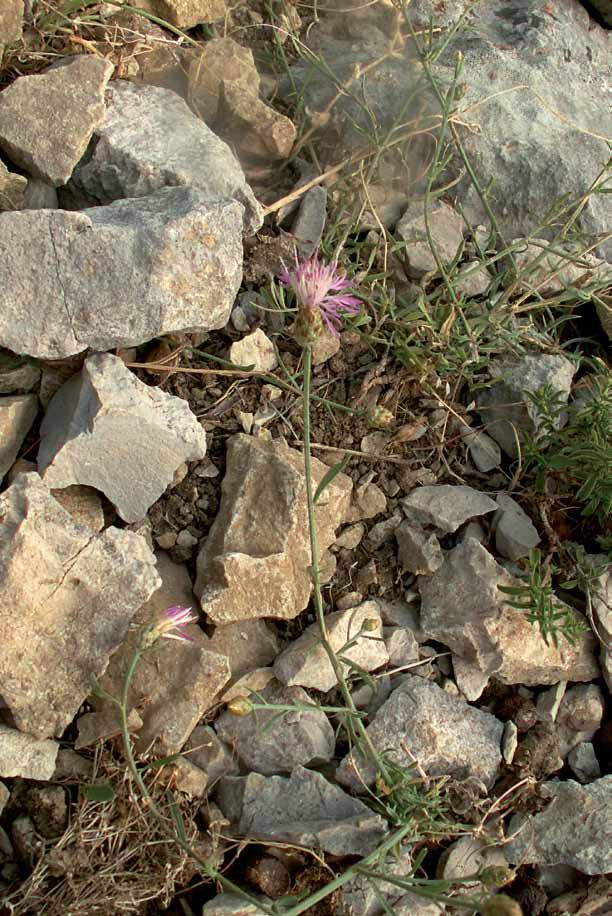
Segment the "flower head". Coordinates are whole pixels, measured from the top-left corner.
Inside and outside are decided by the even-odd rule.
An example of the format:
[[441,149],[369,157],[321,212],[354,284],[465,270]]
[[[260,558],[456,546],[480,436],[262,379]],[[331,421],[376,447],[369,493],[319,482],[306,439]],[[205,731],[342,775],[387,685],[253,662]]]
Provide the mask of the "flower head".
[[334,336],[338,338],[342,315],[354,315],[359,311],[360,300],[346,292],[351,288],[351,282],[338,272],[337,263],[322,264],[316,252],[309,258],[291,270],[285,269],[279,276],[280,284],[293,289],[297,299],[299,311],[310,313],[311,325],[313,316],[319,317]]
[[160,638],[172,639],[180,641],[193,641],[192,637],[184,631],[186,625],[197,621],[197,616],[191,613],[191,608],[175,605],[165,609],[159,620],[150,627],[144,635],[143,642],[144,647],[150,646]]

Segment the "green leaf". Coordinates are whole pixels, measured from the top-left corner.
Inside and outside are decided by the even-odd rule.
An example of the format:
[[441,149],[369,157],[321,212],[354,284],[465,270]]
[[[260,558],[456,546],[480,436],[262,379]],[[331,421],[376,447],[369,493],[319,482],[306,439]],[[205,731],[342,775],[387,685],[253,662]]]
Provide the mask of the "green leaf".
[[180,752],[159,758],[153,761],[143,764],[138,767],[140,773],[142,773],[148,770],[152,770],[159,769],[173,762],[181,756]]
[[315,492],[313,500],[314,505],[316,505],[321,495],[328,485],[329,486],[338,474],[344,471],[352,457],[350,455],[346,455],[341,461],[330,467],[321,480]]
[[81,787],[84,795],[89,801],[96,802],[109,802],[115,799],[115,792],[113,788],[110,784],[96,784],[94,785],[85,785]]

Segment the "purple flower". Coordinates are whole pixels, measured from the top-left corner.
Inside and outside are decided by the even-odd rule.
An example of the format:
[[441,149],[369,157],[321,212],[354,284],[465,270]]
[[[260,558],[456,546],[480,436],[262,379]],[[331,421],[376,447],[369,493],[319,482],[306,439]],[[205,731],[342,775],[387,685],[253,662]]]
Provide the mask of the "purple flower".
[[169,607],[165,610],[161,619],[154,627],[156,637],[160,637],[182,641],[193,641],[193,638],[184,631],[186,625],[197,621],[197,616],[190,613],[192,609],[177,605]]
[[305,310],[312,313],[317,312],[329,330],[335,337],[339,336],[342,315],[353,315],[358,313],[361,304],[360,300],[346,292],[352,286],[351,282],[338,272],[337,263],[323,264],[316,253],[290,271],[286,269],[280,274],[278,279],[283,286],[292,288],[296,296],[299,310]]

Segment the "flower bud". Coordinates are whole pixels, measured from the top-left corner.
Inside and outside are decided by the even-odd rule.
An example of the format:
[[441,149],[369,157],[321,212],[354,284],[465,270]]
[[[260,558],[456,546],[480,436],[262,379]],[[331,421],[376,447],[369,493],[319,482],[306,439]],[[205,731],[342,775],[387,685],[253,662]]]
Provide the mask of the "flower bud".
[[480,878],[481,882],[487,889],[492,890],[504,886],[514,880],[515,876],[515,872],[507,866],[486,866],[480,874]]
[[301,347],[312,346],[320,337],[324,330],[323,320],[320,311],[314,309],[300,308],[292,330],[293,336],[296,341]]
[[244,696],[239,696],[229,701],[227,705],[227,710],[232,714],[238,716],[245,716],[250,714],[253,710],[253,706],[250,700]]
[[504,894],[500,894],[493,897],[479,907],[480,916],[523,916],[523,912],[520,906],[515,900]]

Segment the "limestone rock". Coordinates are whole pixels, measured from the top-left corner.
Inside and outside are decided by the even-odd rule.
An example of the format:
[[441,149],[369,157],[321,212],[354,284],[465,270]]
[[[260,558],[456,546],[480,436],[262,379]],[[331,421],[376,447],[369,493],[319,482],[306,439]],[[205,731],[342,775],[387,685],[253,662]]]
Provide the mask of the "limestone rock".
[[62,733],[91,689],[91,677],[99,677],[107,666],[109,657],[122,644],[133,616],[159,585],[154,558],[144,539],[131,532],[110,528],[97,535],[78,523],[51,497],[49,490],[36,474],[23,474],[0,497],[0,513],[4,518],[0,546],[0,672],[2,695],[19,728],[41,738]]
[[586,875],[599,875],[612,871],[612,776],[608,775],[584,786],[572,780],[544,783],[541,788],[551,801],[546,809],[528,817],[516,815],[511,819],[508,828],[508,836],[513,838],[504,848],[510,862],[524,864],[568,864]]
[[[115,201],[112,205],[75,212],[46,210],[0,213],[0,344],[18,353],[45,359],[60,359],[90,348],[103,350],[142,343],[169,332],[183,330],[207,330],[225,325],[242,276],[241,205],[231,200],[211,198],[191,188],[166,188],[144,198]],[[32,249],[38,251],[35,265],[30,256]]]
[[231,685],[250,673],[269,665],[279,653],[281,644],[272,626],[262,619],[247,619],[216,626],[209,643],[211,650],[227,657],[231,671]]
[[261,328],[257,328],[256,330],[232,344],[230,348],[229,358],[232,363],[245,367],[252,366],[255,372],[269,372],[276,368],[278,363],[274,345]]
[[[214,703],[219,692],[230,678],[228,659],[211,649],[209,640],[197,624],[190,624],[186,631],[192,640],[188,642],[160,639],[142,657],[136,670],[128,698],[128,710],[137,724],[132,730],[137,736],[136,749],[142,753],[154,743],[158,754],[174,754],[180,751],[202,717]],[[162,579],[160,588],[139,611],[135,618],[135,625],[118,651],[114,654],[104,675],[100,679],[100,686],[113,696],[119,695],[133,651],[142,630],[160,617],[167,606],[181,602],[191,603],[193,599],[189,577],[184,566],[175,564],[161,553],[157,560]],[[102,698],[93,696],[89,699],[95,711],[84,715],[78,720],[79,736],[76,747],[83,747],[93,743],[101,736],[109,736],[118,732],[119,724],[115,707]]]
[[75,484],[93,487],[105,494],[126,522],[141,521],[149,508],[172,482],[175,471],[183,462],[203,458],[206,450],[205,433],[185,401],[142,383],[119,358],[99,352],[87,358],[81,374],[68,381],[53,398],[41,427],[41,442],[38,455],[39,470],[49,488],[63,488]]
[[251,693],[255,692],[259,693],[265,689],[275,679],[272,667],[260,667],[246,673],[225,690],[221,696],[221,702],[228,703],[229,701],[238,697],[249,697]]
[[9,171],[5,165],[0,160],[0,211],[20,210],[24,204],[24,195],[28,183],[27,179],[20,175]]
[[290,154],[297,135],[296,128],[289,118],[277,112],[252,93],[233,81],[222,81],[216,123],[217,129],[236,150],[241,161],[254,165],[260,162],[267,163],[271,160],[286,159]]
[[70,177],[74,168],[84,154],[93,132],[104,116],[104,91],[114,67],[110,62],[91,55],[79,55],[67,59],[39,74],[20,77],[0,94],[0,146],[10,159],[34,177],[47,180],[56,186],[64,185]]
[[437,257],[443,266],[448,266],[456,257],[463,242],[464,221],[455,210],[442,200],[437,199],[430,204],[428,221],[435,252],[431,248],[427,235],[423,203],[414,202],[409,205],[395,229],[406,244],[405,253],[410,272],[417,278],[438,271]]
[[203,905],[201,912],[202,916],[264,916],[265,912],[263,909],[259,909],[256,905],[248,902],[240,895],[236,893],[229,893],[225,892],[218,895]]
[[[372,599],[356,607],[326,615],[326,626],[329,640],[335,652],[352,661],[366,671],[376,670],[386,664],[389,658],[382,636],[382,622],[378,603]],[[314,622],[278,656],[274,664],[275,676],[285,685],[297,685],[326,692],[338,683],[330,661],[320,639],[318,624]],[[371,621],[372,630],[362,630],[366,621]],[[349,648],[344,649],[344,645],[355,640]]]
[[36,395],[30,394],[26,394],[0,398],[0,482],[14,462],[24,439],[33,423],[38,411],[38,399]]
[[499,445],[488,435],[484,432],[479,430],[473,430],[462,427],[460,431],[461,437],[468,449],[472,460],[477,469],[484,473],[492,470],[500,465],[501,461],[501,451]]
[[[545,642],[537,625],[529,622],[522,611],[510,607],[507,595],[499,591],[498,586],[514,586],[521,583],[506,572],[480,543],[472,538],[468,538],[446,554],[444,564],[431,576],[421,577],[418,584],[422,599],[421,625],[425,633],[452,649],[454,662],[462,665],[467,678],[468,672],[476,679],[474,690],[466,693],[469,699],[477,699],[492,673],[505,684],[542,685],[556,683],[561,680],[588,681],[598,676],[598,666],[594,655],[595,639],[591,632],[579,634],[573,646],[561,636],[557,645]],[[567,607],[567,614],[581,620],[581,615]]]
[[[494,783],[501,761],[500,744],[504,725],[492,715],[470,706],[462,699],[450,695],[436,685],[417,676],[407,675],[406,679],[380,708],[367,731],[373,745],[379,752],[392,747],[394,758],[398,763],[409,766],[416,760],[428,776],[450,775],[460,779],[475,777],[490,786]],[[356,790],[372,783],[376,775],[374,765],[358,751],[351,751],[342,761],[336,775],[338,781]]]
[[[489,435],[498,442],[505,453],[512,457],[517,457],[518,451],[516,437],[521,441],[536,437],[541,425],[537,409],[526,396],[526,392],[533,393],[549,384],[566,404],[575,370],[575,365],[562,355],[540,353],[523,355],[518,361],[495,364],[490,371],[496,382],[477,396],[478,411]],[[560,417],[555,425],[560,426]]]
[[144,8],[150,7],[150,11],[160,18],[181,29],[189,29],[201,24],[212,23],[224,18],[227,11],[226,0],[144,0]]
[[589,783],[601,776],[601,769],[592,743],[588,742],[582,742],[578,744],[569,752],[567,762],[577,779],[581,783]]
[[0,12],[0,48],[5,44],[9,44],[19,40],[22,34],[24,11],[24,0],[4,0],[3,8]]
[[233,755],[230,747],[220,740],[212,727],[208,726],[197,726],[191,734],[184,748],[184,756],[191,761],[199,768],[206,773],[208,779],[207,784],[209,789],[223,777],[229,775],[235,775],[239,773],[238,763]]
[[455,289],[464,294],[466,298],[471,298],[481,296],[485,294],[491,284],[492,278],[486,267],[480,266],[480,262],[476,260],[474,261],[469,261],[458,270],[454,284]]
[[530,550],[540,544],[540,537],[530,518],[513,498],[506,494],[500,494],[495,498],[500,508],[493,517],[493,528],[495,532],[495,541],[497,550],[500,555],[511,560],[517,560],[528,555]]
[[[200,191],[208,198],[227,198],[236,200],[244,207],[244,230],[248,235],[258,230],[263,222],[262,211],[246,181],[238,161],[227,145],[208,128],[176,93],[162,88],[117,81],[108,89],[106,115],[95,132],[91,155],[76,168],[71,186],[89,196],[93,202],[106,204],[121,198],[143,197],[168,186],[187,186]],[[213,216],[208,231],[212,239],[216,238]],[[211,245],[204,234],[199,244]]]
[[426,533],[423,529],[405,519],[395,530],[395,535],[398,545],[398,558],[402,571],[422,575],[431,574],[439,568],[443,561],[443,553],[436,535]]
[[17,777],[42,781],[47,781],[53,778],[59,746],[57,742],[48,739],[40,740],[30,735],[0,724],[0,775],[4,778]]
[[57,192],[54,186],[48,182],[40,179],[32,178],[28,180],[23,197],[23,206],[19,209],[29,209],[33,210],[42,209],[58,209],[58,197]]
[[13,368],[8,368],[0,372],[0,394],[8,394],[29,392],[39,384],[41,377],[41,370],[37,366],[26,362]]
[[[372,882],[365,876],[357,874],[341,887],[342,906],[337,909],[347,916],[379,916],[382,912],[380,901],[382,897],[395,914],[397,901],[402,895],[402,890],[389,882],[380,881]],[[380,870],[394,876],[400,877],[410,872],[413,863],[410,851],[403,849],[399,853],[392,850],[379,864]]]
[[[280,717],[276,709],[258,709],[247,716],[237,716],[228,711],[223,712],[214,725],[220,738],[232,747],[247,771],[259,773],[267,776],[282,773],[289,773],[297,766],[315,766],[333,759],[335,747],[334,731],[324,712],[316,708],[300,709],[296,706],[295,710],[284,712]],[[298,704],[305,704],[312,707],[312,701],[304,690],[298,687],[285,687],[274,682],[259,693],[265,702],[290,706]],[[253,702],[260,704],[259,697],[252,697]]]
[[317,848],[334,855],[366,855],[374,850],[384,837],[386,831],[384,819],[373,813],[363,802],[351,797],[338,787],[330,783],[319,773],[297,766],[289,778],[278,776],[265,777],[254,772],[245,777],[228,777],[221,782],[218,797],[219,806],[231,820],[237,822],[240,834],[258,838],[264,841],[293,843],[309,848]]
[[217,113],[222,83],[235,83],[241,86],[243,91],[257,97],[259,92],[260,79],[251,50],[240,45],[230,37],[207,40],[199,52],[193,55],[189,63],[188,83],[189,99],[191,104],[203,120],[210,125],[214,124]]
[[496,510],[498,506],[490,497],[468,486],[458,485],[432,485],[415,488],[407,497],[400,500],[404,511],[410,521],[419,525],[431,525],[443,533],[452,533],[468,520]]
[[84,525],[96,533],[104,528],[104,511],[101,499],[97,491],[91,487],[75,485],[52,491],[52,495],[73,518],[80,524]]
[[[292,225],[292,234],[296,241],[300,259],[305,260],[311,257],[317,249],[323,234],[327,217],[327,188],[320,185],[311,188],[305,193],[300,202],[298,213]],[[337,338],[330,335],[330,339],[339,343]],[[318,364],[313,360],[314,365]]]
[[[195,590],[207,615],[217,624],[260,617],[292,619],[306,607],[310,596],[311,584],[308,569],[310,562],[303,456],[277,440],[260,440],[239,433],[228,441],[227,469],[223,484],[220,510],[197,560],[198,575]],[[320,558],[335,538],[335,529],[345,521],[351,490],[351,480],[340,473],[326,489],[316,508]],[[318,459],[313,459],[313,483],[316,487],[328,469]],[[257,527],[252,524],[254,516],[258,519]]]
[[596,683],[576,685],[566,691],[560,701],[556,721],[556,731],[558,736],[561,756],[566,757],[569,752],[580,743],[591,741],[602,723],[605,713],[606,703],[603,691]]

